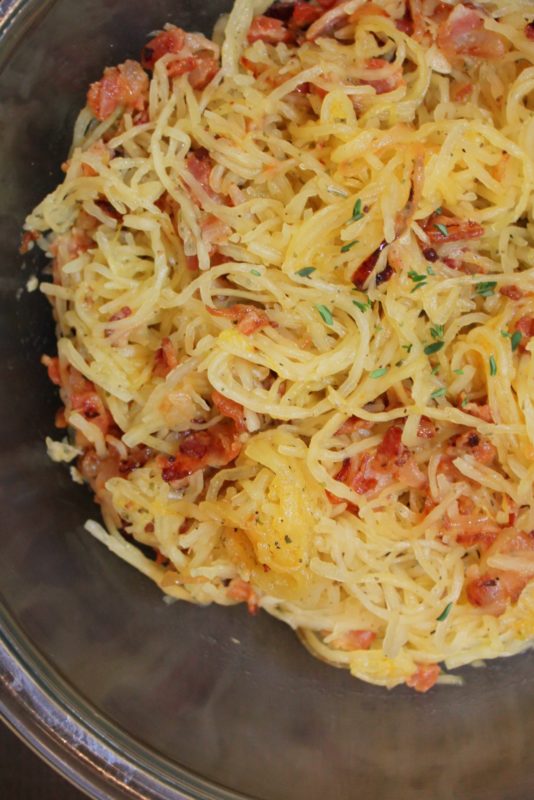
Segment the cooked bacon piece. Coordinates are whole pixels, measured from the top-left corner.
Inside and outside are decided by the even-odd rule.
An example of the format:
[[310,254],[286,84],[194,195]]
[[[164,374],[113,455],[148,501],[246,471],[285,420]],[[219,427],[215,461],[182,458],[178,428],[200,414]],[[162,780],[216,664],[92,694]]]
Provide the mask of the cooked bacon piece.
[[467,56],[490,60],[497,60],[503,57],[506,51],[506,43],[502,36],[495,32],[485,29],[483,15],[478,11],[460,3],[455,6],[448,17],[439,27],[436,41],[440,50],[451,60],[461,56]]
[[296,3],[292,0],[285,2],[283,0],[279,2],[275,2],[264,12],[264,16],[280,20],[285,23],[288,23],[292,16]]
[[308,2],[303,2],[299,0],[295,4],[294,10],[290,22],[291,26],[304,30],[306,29],[324,13],[322,7],[310,5]]
[[244,407],[240,404],[231,399],[226,397],[216,390],[212,391],[212,400],[216,408],[222,415],[235,421],[237,431],[242,432],[247,431],[244,411]]
[[226,592],[230,598],[239,602],[246,602],[247,604],[249,613],[256,614],[258,609],[258,599],[250,583],[246,582],[239,578],[235,578],[231,580]]
[[125,476],[134,470],[143,466],[149,461],[153,454],[148,447],[142,445],[128,450],[128,455],[127,459],[121,459],[115,450],[111,449],[108,457],[100,458],[91,446],[78,460],[78,468],[83,477],[91,486],[95,494],[95,499],[101,504],[106,506],[116,516],[109,494],[104,486],[108,480],[115,477]]
[[423,693],[431,689],[436,683],[441,671],[438,664],[419,664],[417,667],[417,671],[406,680],[406,685],[411,688]]
[[88,391],[71,394],[71,400],[72,410],[81,413],[82,416],[100,429],[104,435],[108,432],[113,423],[113,419],[109,411],[101,398],[94,388]]
[[207,307],[208,312],[213,316],[224,317],[232,321],[237,323],[237,327],[240,332],[246,335],[250,335],[263,328],[269,326],[275,327],[275,325],[269,318],[265,311],[256,307],[242,304],[236,304],[227,308],[219,309]]
[[525,34],[526,37],[531,40],[534,40],[534,21],[527,23],[524,30]]
[[348,651],[359,650],[368,650],[376,638],[377,634],[373,631],[364,629],[362,630],[354,630],[348,631],[338,638],[334,640],[333,644],[336,649]]
[[495,616],[500,616],[506,609],[508,596],[498,577],[492,573],[485,573],[485,574],[468,582],[466,589],[467,597],[471,604],[484,610],[484,612]]
[[[372,86],[377,94],[389,93],[403,84],[402,70],[400,66],[396,66],[389,74],[384,77],[374,79],[370,78],[361,79],[362,84]],[[388,62],[381,58],[370,58],[365,61],[366,68],[370,70],[381,70],[389,66]]]
[[158,463],[162,470],[163,481],[170,482],[184,478],[203,468],[208,467],[220,468],[234,460],[240,452],[242,445],[238,438],[237,428],[234,422],[227,419],[215,424],[209,428],[185,433],[181,439],[177,453],[172,456],[158,456]]
[[[426,482],[426,478],[419,468],[412,454],[401,442],[402,430],[399,426],[391,426],[386,432],[383,439],[374,452],[366,452],[344,461],[342,467],[334,477],[338,481],[350,488],[357,494],[375,496],[384,488],[397,479],[410,488],[421,488]],[[331,502],[335,504],[345,501],[328,492],[328,496]]]
[[44,354],[41,358],[41,363],[46,367],[48,372],[48,376],[52,383],[57,386],[61,386],[61,379],[59,367],[59,357],[50,357]]
[[375,268],[379,255],[386,246],[387,242],[383,241],[376,250],[367,257],[359,266],[352,275],[352,282],[359,290],[364,288],[369,277]]
[[201,147],[191,151],[186,158],[187,168],[190,173],[201,186],[204,191],[214,200],[218,195],[212,189],[210,185],[210,177],[214,164],[206,148]]
[[422,416],[419,423],[418,428],[417,434],[418,438],[426,439],[430,439],[434,437],[436,433],[436,428],[434,422],[426,416]]
[[171,79],[187,73],[189,82],[194,89],[203,89],[215,75],[219,68],[219,47],[199,33],[188,33],[177,27],[172,27],[160,33],[149,42],[145,47],[142,54],[142,64],[145,69],[152,70],[158,60],[171,53],[175,57],[169,60],[166,66],[167,73]]
[[[479,577],[472,579],[467,583],[467,595],[470,602],[481,608],[487,613],[498,616],[504,612],[509,601],[513,603],[517,601],[521,593],[526,586],[534,577],[534,571],[532,572],[493,569],[488,571]],[[534,531],[529,532],[519,531],[510,537],[503,533],[504,541],[499,548],[499,542],[495,544],[495,551],[510,554],[532,552],[534,548]]]
[[118,321],[131,316],[132,312],[131,308],[127,306],[123,306],[120,310],[111,316],[109,321]]
[[487,465],[492,464],[497,455],[497,450],[491,442],[480,435],[477,431],[473,429],[460,435],[455,439],[454,448],[458,450],[465,450],[482,464]]
[[[456,542],[466,548],[476,547],[485,552],[493,545],[499,532],[489,530],[486,532],[482,531],[484,530],[474,531],[467,530],[457,535]],[[488,526],[491,526],[491,523],[487,522]]]
[[507,285],[499,287],[499,293],[504,296],[512,300],[517,301],[521,299],[524,295],[521,289],[514,285]]
[[96,118],[102,121],[108,118],[116,109],[119,105],[128,110],[143,111],[147,102],[149,81],[146,74],[138,62],[128,60],[117,67],[110,67],[105,69],[101,80],[90,85],[87,97],[87,102],[90,109]]
[[154,359],[153,374],[159,377],[166,377],[169,372],[177,366],[178,362],[171,340],[167,337],[164,337],[161,342],[161,347],[156,351]]
[[[358,494],[364,495],[376,489],[379,479],[372,474],[372,464],[373,456],[366,452],[363,456],[345,460],[341,468],[335,476],[335,479],[350,488]],[[346,502],[344,500],[330,494],[329,492],[329,499],[334,503]]]
[[373,426],[374,423],[366,420],[361,419],[356,416],[351,416],[344,422],[336,432],[336,435],[345,435],[360,430],[370,430]]
[[468,220],[462,220],[446,213],[436,213],[431,215],[423,225],[423,229],[432,243],[451,242],[474,239],[479,238],[484,235],[484,228],[478,223]]
[[268,44],[275,45],[282,42],[289,43],[292,39],[292,34],[284,25],[280,19],[264,16],[258,16],[252,22],[247,35],[247,39],[249,43],[253,43],[257,41],[262,41]]
[[32,248],[34,243],[39,237],[39,232],[35,231],[25,231],[22,236],[21,243],[19,249],[19,253],[23,255],[27,254]]
[[530,339],[534,337],[534,317],[522,316],[516,324],[516,331],[518,331],[522,334],[522,338],[519,344],[519,349],[524,352]]

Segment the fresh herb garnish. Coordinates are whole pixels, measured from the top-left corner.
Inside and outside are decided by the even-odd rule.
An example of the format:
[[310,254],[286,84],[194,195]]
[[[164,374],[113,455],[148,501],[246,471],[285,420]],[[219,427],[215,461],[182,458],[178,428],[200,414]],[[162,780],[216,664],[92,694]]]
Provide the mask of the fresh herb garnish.
[[331,325],[333,324],[333,317],[331,311],[324,305],[320,304],[315,306],[316,309],[326,324]]
[[484,282],[480,282],[475,285],[475,290],[478,295],[482,297],[488,297],[493,295],[497,282],[493,281],[488,281]]
[[435,619],[440,622],[445,620],[448,616],[452,608],[453,604],[452,602],[449,602],[446,606],[442,613]]
[[438,341],[427,345],[424,349],[424,353],[427,355],[431,355],[439,351],[443,348],[445,343],[442,341]]
[[449,234],[447,226],[441,223],[438,223],[434,225],[434,226],[443,236],[448,237]]
[[407,350],[405,351],[409,354],[411,352],[413,345],[414,344],[410,343],[408,344],[402,345],[402,349]]
[[413,281],[416,282],[425,281],[427,277],[427,275],[423,273],[423,274],[418,273],[411,269],[408,273],[409,278]]
[[469,401],[467,397],[465,397],[461,402],[461,407],[464,408],[465,408]]
[[301,277],[307,277],[313,273],[316,269],[316,268],[312,266],[307,266],[309,267],[304,267],[298,270],[297,270],[295,274]]
[[364,216],[362,209],[362,203],[361,199],[357,199],[354,205],[352,215],[347,224],[357,221],[361,220]]
[[345,253],[349,251],[354,245],[358,243],[358,240],[354,240],[350,242],[349,242],[341,247],[340,249],[342,253]]
[[511,334],[506,330],[501,330],[500,332],[502,337],[507,338],[511,338]]
[[516,349],[517,349],[522,339],[522,335],[521,331],[518,330],[517,329],[511,337],[511,348],[514,353]]
[[454,369],[453,372],[458,375],[463,375],[464,373],[463,369],[459,368],[460,369]]
[[434,213],[437,215],[441,215],[443,210],[441,206],[437,207],[439,208],[436,208]]
[[431,399],[436,399],[442,397],[446,394],[447,390],[444,386],[432,392],[430,396]]
[[440,367],[441,366],[437,365],[432,368],[431,373],[433,375],[437,375],[439,372]]
[[355,306],[363,313],[372,308],[372,304],[368,297],[365,303],[355,300],[352,301]]
[[431,276],[435,275],[435,272],[432,266],[429,264],[427,267],[427,273],[430,277]]
[[444,333],[444,326],[442,325],[438,325],[434,326],[430,329],[431,335],[433,339],[440,339],[443,337]]
[[261,276],[261,274],[258,270],[254,269],[252,269],[250,270],[251,274],[252,274],[256,276]]
[[375,370],[370,373],[369,376],[370,378],[375,379],[379,378],[383,376],[387,373],[388,369],[387,367],[383,367]]
[[490,376],[495,376],[497,373],[497,366],[494,355],[492,353],[489,358]]

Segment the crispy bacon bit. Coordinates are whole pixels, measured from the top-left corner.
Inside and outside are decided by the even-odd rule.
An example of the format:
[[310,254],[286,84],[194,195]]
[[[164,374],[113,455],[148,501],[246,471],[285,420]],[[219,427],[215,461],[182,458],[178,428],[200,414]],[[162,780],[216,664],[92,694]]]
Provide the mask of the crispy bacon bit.
[[237,429],[234,421],[226,419],[206,429],[197,431],[189,431],[182,436],[177,453],[173,456],[158,456],[158,463],[162,470],[163,481],[170,482],[182,479],[205,467],[219,468],[225,466],[236,458],[240,451],[242,446],[237,436]]
[[386,432],[382,440],[377,449],[377,455],[385,457],[387,459],[397,458],[400,454],[403,448],[401,440],[402,434],[402,429],[397,426],[391,426]]
[[194,89],[202,89],[212,80],[219,68],[219,47],[199,33],[188,33],[177,27],[172,27],[160,33],[145,45],[142,55],[142,64],[145,69],[152,70],[157,62],[163,57],[169,54],[173,56],[167,63],[166,67],[168,76],[172,78],[187,74],[189,82]]
[[222,415],[235,421],[237,431],[242,432],[247,430],[244,412],[244,408],[242,405],[214,390],[212,393],[212,400],[216,408]]
[[426,439],[430,439],[434,437],[436,433],[436,428],[434,422],[426,416],[422,416],[419,422],[417,434],[418,438]]
[[177,366],[178,362],[171,340],[168,337],[164,337],[161,342],[161,347],[156,351],[154,359],[153,374],[159,377],[166,377],[169,372]]
[[484,235],[484,229],[479,223],[468,220],[462,220],[447,213],[435,214],[431,215],[423,225],[423,229],[432,243],[451,242],[474,239],[479,238]]
[[439,48],[448,59],[454,59],[460,56],[467,56],[490,60],[497,60],[503,57],[506,51],[506,43],[502,36],[492,31],[484,29],[484,16],[475,9],[459,3],[453,9],[446,21],[442,22],[439,27],[436,41]]
[[21,244],[19,248],[19,253],[23,255],[27,254],[32,248],[34,243],[39,237],[39,232],[35,231],[25,231],[22,236],[21,240]]
[[[400,66],[395,66],[395,68],[388,71],[388,74],[383,77],[375,78],[369,78],[361,79],[362,84],[372,86],[375,90],[376,94],[388,93],[394,90],[403,84],[402,70]],[[365,65],[368,70],[374,71],[383,70],[391,66],[387,61],[381,58],[370,58],[365,60]]]
[[218,309],[211,307],[207,307],[208,312],[213,316],[223,317],[237,323],[237,329],[245,335],[250,335],[263,328],[269,326],[275,327],[275,323],[271,321],[265,311],[254,306],[240,304],[236,304],[228,308]]
[[90,109],[96,118],[102,121],[108,118],[116,109],[120,105],[129,110],[143,111],[147,101],[149,80],[146,74],[138,62],[129,60],[116,67],[105,68],[102,80],[91,84],[87,96],[87,102]]
[[[374,452],[366,452],[344,461],[342,467],[334,477],[338,481],[350,488],[357,494],[375,496],[384,488],[395,480],[399,480],[407,486],[413,488],[420,488],[426,484],[426,478],[419,468],[412,454],[402,443],[402,429],[397,426],[391,426],[386,432],[381,442]],[[329,492],[328,497],[333,504],[345,502]]]
[[359,266],[352,275],[352,283],[359,289],[363,289],[369,277],[375,268],[379,255],[386,246],[387,242],[383,241],[376,250],[367,257]]
[[41,363],[46,367],[48,372],[48,376],[52,383],[57,386],[61,386],[61,379],[59,367],[59,357],[50,357],[44,354],[41,358]]
[[[495,542],[497,535],[497,530],[488,530],[487,532],[483,530],[467,530],[457,535],[456,542],[466,548],[476,547],[486,552]],[[486,523],[490,526],[492,523]]]
[[507,285],[499,287],[499,293],[504,296],[512,300],[517,301],[521,299],[524,295],[521,289],[514,285]]
[[230,598],[239,602],[246,602],[247,604],[249,613],[256,614],[258,609],[258,599],[250,583],[246,582],[239,578],[235,578],[231,580],[226,592]]
[[109,320],[110,322],[117,321],[121,320],[130,316],[131,316],[132,312],[131,308],[127,306],[123,306],[120,310],[111,316]]
[[527,23],[524,30],[525,34],[526,37],[530,40],[534,40],[534,21]]
[[258,16],[252,22],[247,35],[247,39],[249,43],[253,43],[257,41],[262,41],[268,44],[275,45],[282,42],[289,43],[293,37],[290,32],[284,25],[282,20],[271,17],[263,16]]
[[214,199],[218,196],[212,189],[209,182],[211,173],[213,166],[213,162],[206,148],[198,148],[189,153],[186,160],[188,170],[195,179],[210,198]]
[[454,446],[457,450],[465,450],[471,454],[476,460],[485,465],[492,464],[497,455],[497,451],[494,445],[487,439],[483,437],[474,429],[462,434],[455,439]]
[[88,391],[77,393],[73,393],[70,398],[73,411],[79,412],[82,416],[100,429],[104,435],[108,432],[113,423],[113,419],[109,411],[101,398],[94,388]]
[[526,346],[530,340],[530,339],[534,337],[534,317],[524,316],[516,322],[516,331],[518,331],[523,335],[518,348],[523,352],[526,350]]
[[95,494],[95,498],[102,506],[106,505],[109,511],[116,516],[109,494],[105,487],[108,480],[112,478],[127,475],[132,471],[145,465],[151,459],[153,452],[147,447],[143,445],[129,449],[127,459],[121,459],[116,451],[111,449],[109,457],[100,458],[92,447],[88,448],[78,461],[78,468],[85,480],[89,483]]
[[480,577],[469,581],[466,588],[466,591],[469,602],[473,605],[483,609],[487,613],[496,616],[500,616],[505,611],[507,603],[507,597],[503,586],[501,585],[498,577],[493,577],[489,572]]
[[373,427],[373,423],[367,420],[361,419],[356,416],[351,416],[344,422],[336,432],[336,435],[344,435],[352,433],[359,430],[369,430]]
[[291,19],[291,25],[303,30],[307,29],[307,28],[324,13],[322,7],[310,5],[308,2],[303,2],[299,0],[295,4],[294,10]]
[[406,685],[422,693],[426,692],[432,688],[436,683],[441,671],[438,664],[419,664],[417,667],[417,671],[406,680]]
[[334,648],[346,651],[361,650],[368,650],[376,638],[377,635],[374,631],[362,629],[364,630],[354,630],[348,631],[338,638],[333,641]]
[[296,3],[292,0],[289,2],[275,2],[264,12],[264,16],[280,20],[285,23],[288,23],[292,16]]

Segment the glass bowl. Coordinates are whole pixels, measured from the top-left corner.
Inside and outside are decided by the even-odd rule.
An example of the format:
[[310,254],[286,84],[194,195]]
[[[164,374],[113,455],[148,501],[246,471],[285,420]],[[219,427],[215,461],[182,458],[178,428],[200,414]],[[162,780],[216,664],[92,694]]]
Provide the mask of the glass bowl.
[[208,33],[218,15],[230,5],[223,0],[75,0],[12,0],[0,3],[0,248],[1,446],[0,627],[1,711],[8,724],[54,767],[94,798],[257,798],[261,800],[348,800],[357,796],[372,800],[521,800],[534,796],[531,744],[534,738],[534,656],[530,654],[463,671],[463,687],[437,687],[423,696],[402,687],[391,692],[359,682],[309,656],[289,629],[264,614],[251,618],[244,609],[199,608],[180,603],[166,606],[159,592],[142,576],[110,554],[81,529],[85,519],[97,513],[87,490],[70,482],[67,470],[48,461],[43,441],[52,432],[57,399],[38,360],[43,352],[53,352],[53,331],[46,299],[24,289],[27,279],[43,267],[37,253],[22,258],[17,251],[24,214],[59,180],[59,166],[67,154],[72,125],[89,83],[101,75],[103,67],[137,55],[148,33],[168,21]]

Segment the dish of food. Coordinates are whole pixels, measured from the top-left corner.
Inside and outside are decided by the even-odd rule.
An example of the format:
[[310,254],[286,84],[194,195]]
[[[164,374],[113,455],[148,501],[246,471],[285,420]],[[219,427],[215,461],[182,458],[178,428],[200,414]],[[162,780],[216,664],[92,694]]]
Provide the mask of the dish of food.
[[73,462],[72,478],[90,483],[106,525],[89,520],[87,530],[176,599],[264,609],[296,629],[310,652],[364,680],[389,687],[404,683],[420,691],[458,679],[444,670],[528,648],[534,635],[534,429],[532,339],[534,332],[532,249],[534,18],[529,2],[442,3],[413,1],[276,3],[271,7],[238,0],[230,15],[217,24],[212,40],[170,25],[151,36],[138,61],[107,68],[88,90],[87,104],[78,117],[64,181],[28,216],[22,250],[38,244],[52,260],[52,280],[40,285],[52,303],[58,327],[58,355],[42,358],[62,397],[57,427],[71,429],[72,439],[48,443],[52,458]]

